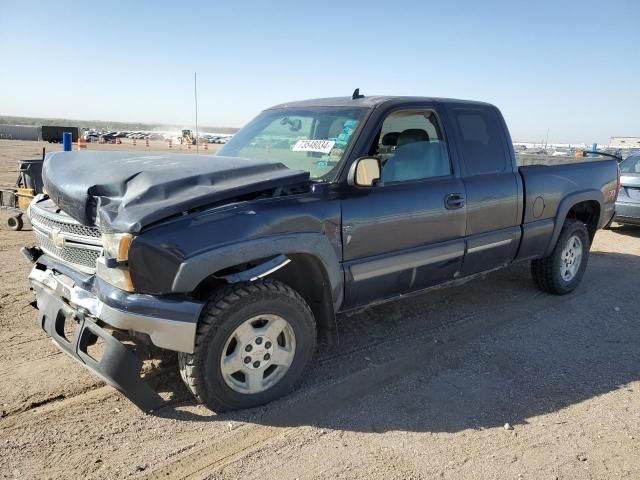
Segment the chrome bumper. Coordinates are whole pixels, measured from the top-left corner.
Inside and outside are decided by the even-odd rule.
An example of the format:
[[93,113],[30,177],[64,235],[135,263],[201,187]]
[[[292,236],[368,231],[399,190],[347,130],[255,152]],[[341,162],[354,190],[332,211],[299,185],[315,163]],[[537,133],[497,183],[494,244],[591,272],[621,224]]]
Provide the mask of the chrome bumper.
[[[201,306],[195,303],[188,305],[193,310],[192,321],[178,321],[174,319],[140,314],[132,311],[132,304],[121,305],[128,310],[116,308],[104,302],[93,293],[77,286],[72,278],[49,269],[42,270],[40,266],[35,266],[29,275],[29,282],[36,293],[39,310],[47,297],[52,296],[66,303],[69,308],[84,316],[99,320],[117,329],[138,332],[149,335],[152,343],[158,347],[181,352],[192,353],[194,348],[197,320]],[[182,308],[180,314],[184,316],[184,306],[175,301],[165,302],[156,300],[151,296],[133,295],[128,297],[140,299],[149,304],[156,303],[160,304],[156,310],[166,312],[173,306]]]

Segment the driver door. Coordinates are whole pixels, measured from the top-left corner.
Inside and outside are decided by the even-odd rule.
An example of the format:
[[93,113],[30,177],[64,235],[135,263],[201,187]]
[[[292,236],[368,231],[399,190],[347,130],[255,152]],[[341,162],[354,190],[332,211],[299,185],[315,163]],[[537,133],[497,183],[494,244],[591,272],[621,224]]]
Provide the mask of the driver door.
[[450,158],[446,143],[435,108],[424,107],[398,109],[387,113],[381,122],[371,151],[382,163],[381,185],[369,187],[351,186],[342,204],[343,240],[343,254],[346,283],[345,306],[353,307],[425,288],[454,278],[461,269],[465,248],[466,207],[464,185]]

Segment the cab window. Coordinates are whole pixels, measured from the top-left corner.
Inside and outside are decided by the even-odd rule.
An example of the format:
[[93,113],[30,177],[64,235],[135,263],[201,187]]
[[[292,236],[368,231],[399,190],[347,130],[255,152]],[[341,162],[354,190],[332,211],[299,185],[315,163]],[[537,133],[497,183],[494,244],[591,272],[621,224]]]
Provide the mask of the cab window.
[[372,146],[371,153],[381,160],[382,168],[381,178],[383,182],[389,183],[420,180],[450,175],[452,171],[448,151],[442,135],[442,130],[433,111],[412,109],[393,112],[386,117],[379,132],[376,143]]
[[468,175],[478,175],[504,172],[508,170],[509,162],[504,147],[506,140],[497,115],[492,110],[465,108],[453,109],[453,116],[461,136],[460,147],[462,156]]

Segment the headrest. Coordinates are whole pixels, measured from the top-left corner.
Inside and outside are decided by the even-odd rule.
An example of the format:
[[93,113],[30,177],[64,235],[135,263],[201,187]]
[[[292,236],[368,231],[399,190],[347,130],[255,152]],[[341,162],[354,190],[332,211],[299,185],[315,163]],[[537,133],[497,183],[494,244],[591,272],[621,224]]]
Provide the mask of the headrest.
[[382,145],[389,146],[396,146],[398,141],[398,138],[400,134],[400,132],[387,132],[382,138]]
[[398,137],[397,142],[398,147],[412,143],[419,142],[429,142],[429,137],[428,133],[424,130],[420,129],[407,129],[402,131]]

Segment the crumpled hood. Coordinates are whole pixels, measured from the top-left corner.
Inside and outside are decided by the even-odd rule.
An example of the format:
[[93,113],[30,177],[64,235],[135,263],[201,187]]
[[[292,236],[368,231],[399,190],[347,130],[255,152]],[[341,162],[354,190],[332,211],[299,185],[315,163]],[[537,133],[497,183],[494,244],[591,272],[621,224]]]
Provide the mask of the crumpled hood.
[[273,188],[309,182],[309,172],[289,169],[280,163],[266,163],[234,157],[126,152],[100,152],[74,151],[49,153],[44,161],[43,178],[46,192],[59,208],[81,223],[87,225],[94,225],[98,216],[102,230],[136,233],[147,225],[191,209],[201,207],[235,197]]

